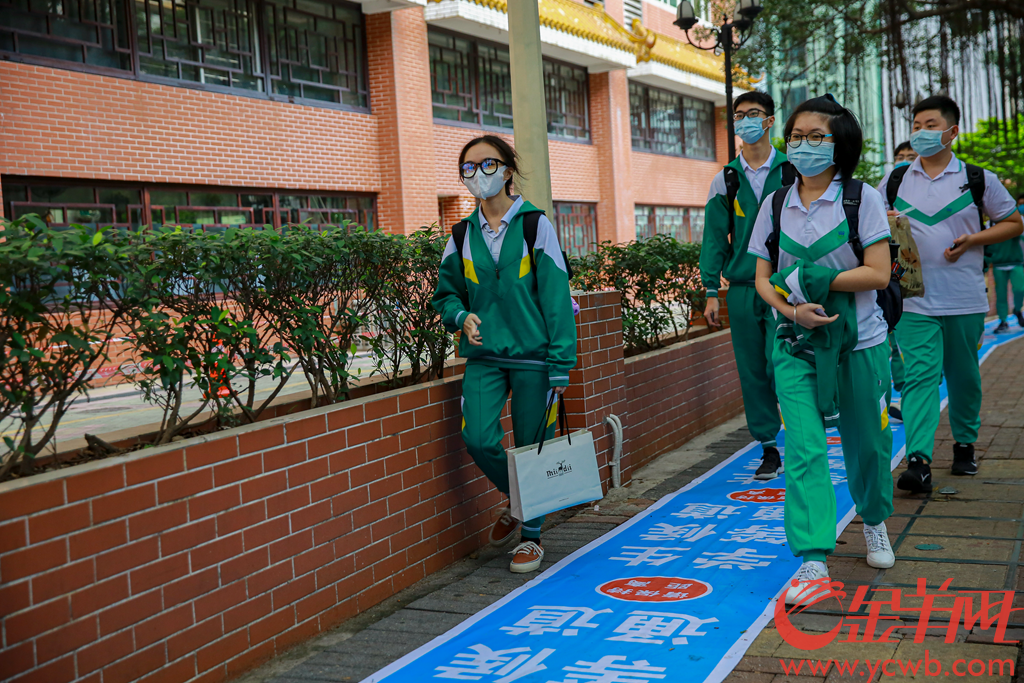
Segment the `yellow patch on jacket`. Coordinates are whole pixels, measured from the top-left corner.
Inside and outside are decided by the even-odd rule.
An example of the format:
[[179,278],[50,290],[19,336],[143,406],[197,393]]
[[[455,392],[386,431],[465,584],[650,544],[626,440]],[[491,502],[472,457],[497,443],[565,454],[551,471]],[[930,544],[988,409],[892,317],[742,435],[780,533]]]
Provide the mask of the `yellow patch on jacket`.
[[475,268],[473,262],[467,259],[463,258],[464,266],[465,277],[471,281],[479,285],[479,281],[475,272]]

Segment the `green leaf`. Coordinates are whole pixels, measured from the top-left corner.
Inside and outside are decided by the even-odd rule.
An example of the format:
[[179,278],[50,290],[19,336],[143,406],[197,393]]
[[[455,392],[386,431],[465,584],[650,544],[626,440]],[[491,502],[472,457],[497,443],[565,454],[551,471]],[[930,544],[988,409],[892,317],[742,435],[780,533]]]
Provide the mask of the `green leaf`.
[[95,246],[99,245],[103,240],[104,236],[102,231],[97,231],[92,238],[92,245]]

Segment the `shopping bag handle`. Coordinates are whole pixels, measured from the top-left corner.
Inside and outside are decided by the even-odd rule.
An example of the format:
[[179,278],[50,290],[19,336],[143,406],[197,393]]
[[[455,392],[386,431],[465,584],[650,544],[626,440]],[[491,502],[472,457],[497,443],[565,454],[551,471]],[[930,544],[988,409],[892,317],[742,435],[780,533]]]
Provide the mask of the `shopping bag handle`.
[[540,438],[537,452],[540,453],[543,447],[546,436],[547,419],[556,397],[556,395],[559,403],[558,408],[558,421],[561,434],[567,436],[569,445],[571,445],[571,434],[569,433],[567,415],[563,396],[552,392],[551,397],[547,403],[539,429]]

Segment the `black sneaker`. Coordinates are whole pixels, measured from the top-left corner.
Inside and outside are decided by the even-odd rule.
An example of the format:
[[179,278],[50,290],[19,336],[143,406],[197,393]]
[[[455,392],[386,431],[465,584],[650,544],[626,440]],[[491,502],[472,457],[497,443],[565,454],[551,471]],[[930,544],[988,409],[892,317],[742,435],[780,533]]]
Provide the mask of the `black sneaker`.
[[776,478],[783,472],[782,460],[779,452],[776,447],[766,446],[763,450],[762,462],[754,475],[754,479],[759,480],[768,480]]
[[978,470],[975,458],[974,444],[965,444],[955,443],[953,448],[954,456],[954,460],[951,469],[951,473],[958,476],[969,475],[976,475]]
[[895,423],[902,423],[903,421],[901,410],[898,406],[894,405],[890,405],[888,408],[888,413],[890,420]]
[[912,455],[907,458],[908,463],[907,470],[901,474],[897,482],[897,488],[914,493],[930,493],[932,490],[932,480],[930,468],[930,464],[917,455]]
[[1024,328],[1024,313],[1019,308],[1015,313],[1018,323],[1020,327]]
[[994,329],[994,334],[1004,334],[1009,332],[1009,327],[1008,323],[1004,320],[1005,321],[1000,321],[999,325]]

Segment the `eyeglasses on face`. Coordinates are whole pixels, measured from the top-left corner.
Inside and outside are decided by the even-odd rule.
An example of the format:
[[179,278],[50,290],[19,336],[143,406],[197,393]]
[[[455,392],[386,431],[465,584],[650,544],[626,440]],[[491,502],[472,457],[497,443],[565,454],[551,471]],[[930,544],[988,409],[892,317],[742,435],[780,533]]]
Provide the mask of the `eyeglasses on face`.
[[762,117],[767,118],[768,116],[767,112],[754,108],[753,109],[749,109],[743,112],[735,112],[733,117],[734,121],[740,121],[746,118],[758,118]]
[[812,147],[817,147],[828,138],[832,137],[832,134],[811,133],[807,135],[801,135],[791,134],[785,136],[785,142],[793,148],[799,147],[805,141]]
[[503,163],[500,159],[487,158],[478,163],[466,161],[460,167],[461,176],[468,179],[474,176],[478,168],[486,175],[493,175]]

